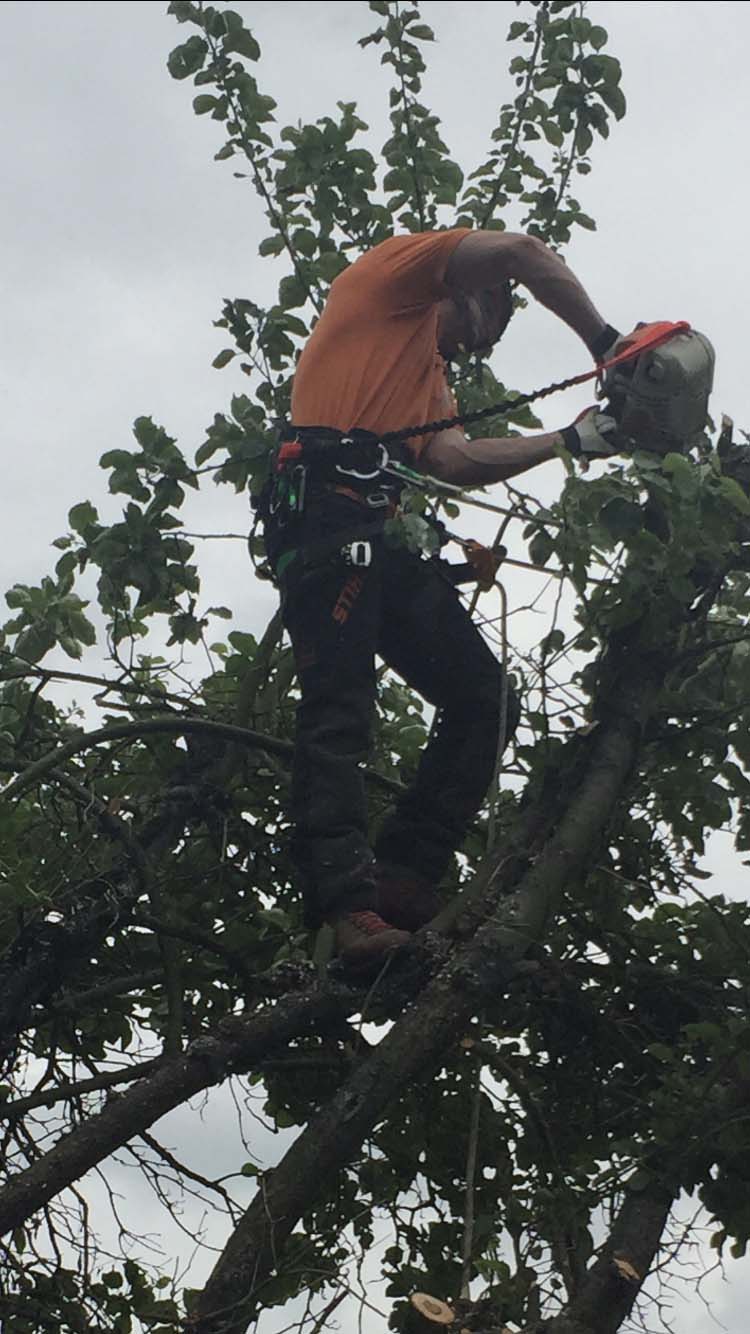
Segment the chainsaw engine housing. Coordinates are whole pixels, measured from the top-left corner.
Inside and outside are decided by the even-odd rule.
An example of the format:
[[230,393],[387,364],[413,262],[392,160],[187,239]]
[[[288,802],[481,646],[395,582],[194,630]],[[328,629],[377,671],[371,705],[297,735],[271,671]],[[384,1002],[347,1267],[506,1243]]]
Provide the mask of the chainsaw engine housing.
[[700,438],[706,427],[709,397],[713,383],[715,359],[714,350],[706,335],[690,330],[677,333],[661,346],[645,351],[632,361],[613,367],[604,374],[600,396],[608,401],[608,410],[618,423],[620,436],[625,438],[630,448],[650,450],[663,455],[670,452],[687,452]]

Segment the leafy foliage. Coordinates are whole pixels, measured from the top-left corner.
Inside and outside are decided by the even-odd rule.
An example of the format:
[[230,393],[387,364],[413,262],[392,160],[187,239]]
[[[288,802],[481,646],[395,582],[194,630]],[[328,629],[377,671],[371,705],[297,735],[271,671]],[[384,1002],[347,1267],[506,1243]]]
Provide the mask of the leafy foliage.
[[[53,1144],[75,1145],[129,1090],[191,1065],[183,1050],[230,1031],[222,1024],[310,981],[309,948],[293,886],[286,804],[296,686],[277,616],[260,639],[237,629],[216,645],[206,677],[185,683],[179,646],[200,643],[229,609],[203,606],[196,550],[178,517],[187,489],[213,482],[257,494],[266,475],[275,419],[287,411],[296,354],[339,271],[398,227],[519,225],[558,246],[592,223],[571,191],[591,171],[593,146],[625,112],[619,65],[581,3],[524,3],[509,28],[511,89],[483,162],[463,172],[421,96],[431,32],[416,5],[371,0],[377,26],[362,38],[391,76],[391,134],[377,158],[362,144],[367,128],[351,102],[307,125],[276,126],[276,103],[261,89],[259,42],[236,11],[176,0],[168,8],[189,34],[168,58],[172,77],[195,86],[194,113],[217,121],[219,162],[230,161],[262,198],[269,227],[258,253],[284,262],[276,300],[267,310],[245,296],[226,302],[216,322],[226,341],[213,366],[240,365],[248,384],[210,424],[193,462],[149,416],[135,420],[135,449],[106,451],[101,461],[111,492],[124,498],[122,518],[107,526],[89,500],[71,508],[54,577],[10,590],[0,649],[0,767],[10,783],[1,801],[0,1048],[3,1054],[4,1204],[14,1175],[46,1171]],[[594,745],[613,721],[635,736],[633,761],[547,928],[528,969],[482,999],[462,1045],[449,1044],[432,1079],[399,1088],[345,1167],[316,1181],[280,1257],[255,1295],[256,1309],[283,1306],[305,1292],[319,1313],[389,1228],[382,1264],[396,1329],[408,1326],[405,1299],[415,1288],[454,1299],[463,1287],[467,1188],[475,1212],[467,1269],[484,1295],[465,1327],[537,1326],[584,1293],[606,1215],[635,1191],[693,1192],[716,1220],[715,1245],[742,1254],[749,1238],[747,1098],[750,915],[745,904],[700,889],[706,832],[732,826],[741,853],[750,847],[750,698],[747,691],[750,462],[727,428],[691,457],[640,453],[591,479],[569,475],[558,502],[546,510],[510,489],[534,561],[575,594],[574,628],[552,606],[537,647],[512,655],[525,680],[525,716],[500,808],[504,841],[520,869],[536,864],[576,793],[595,805]],[[174,1332],[190,1327],[200,1295],[154,1273],[141,1246],[111,1257],[95,1236],[74,1173],[44,1210],[34,1199],[5,1243],[0,1315],[21,1334],[50,1329]],[[276,1130],[300,1130],[366,1065],[381,1034],[348,1022],[362,999],[327,1029],[310,1026],[280,1052],[207,1070],[202,1088],[227,1074]],[[414,770],[428,729],[423,707],[396,679],[383,673],[369,774],[373,822]],[[163,1205],[174,1186],[223,1200],[222,1227],[238,1212],[225,1190],[149,1140],[139,1166]],[[95,685],[104,731],[87,738],[79,711],[53,703],[56,680]],[[490,369],[462,366],[455,385],[461,407],[474,409],[506,395]],[[483,812],[452,880],[466,885],[483,862],[489,812]],[[76,661],[99,640],[110,657],[106,676],[57,668],[54,649]],[[275,1175],[240,1154],[237,1173],[263,1193]],[[632,688],[653,682],[643,717],[628,714]],[[492,422],[495,431],[534,424],[528,410]],[[480,1124],[472,1186],[470,1108]],[[415,541],[427,501],[420,499],[408,519]],[[80,593],[96,572],[96,611]]]

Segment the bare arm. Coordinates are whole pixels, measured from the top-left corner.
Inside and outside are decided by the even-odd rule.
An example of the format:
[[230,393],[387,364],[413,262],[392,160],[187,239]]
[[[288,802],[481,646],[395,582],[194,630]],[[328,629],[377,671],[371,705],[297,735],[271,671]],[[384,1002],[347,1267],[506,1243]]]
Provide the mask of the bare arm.
[[422,454],[419,461],[419,470],[452,484],[468,487],[490,484],[513,477],[555,457],[555,446],[564,443],[560,433],[547,433],[529,437],[495,438],[468,440],[458,427],[437,433]]
[[445,275],[446,285],[470,293],[482,291],[512,279],[523,284],[537,300],[572,328],[593,353],[597,341],[607,326],[578,280],[559,256],[541,241],[529,235],[489,231],[477,231],[463,238],[451,256]]

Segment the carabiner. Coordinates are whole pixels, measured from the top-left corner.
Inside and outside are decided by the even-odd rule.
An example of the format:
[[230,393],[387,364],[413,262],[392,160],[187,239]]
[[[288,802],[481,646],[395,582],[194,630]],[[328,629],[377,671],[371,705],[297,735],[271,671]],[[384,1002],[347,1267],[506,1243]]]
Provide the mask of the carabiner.
[[[370,480],[378,476],[387,465],[389,461],[389,455],[384,445],[378,441],[379,458],[374,470],[367,472],[362,472],[355,469],[346,468],[339,464],[336,465],[336,471],[344,475],[353,477],[359,480]],[[350,437],[343,437],[340,442],[341,446],[355,443]]]

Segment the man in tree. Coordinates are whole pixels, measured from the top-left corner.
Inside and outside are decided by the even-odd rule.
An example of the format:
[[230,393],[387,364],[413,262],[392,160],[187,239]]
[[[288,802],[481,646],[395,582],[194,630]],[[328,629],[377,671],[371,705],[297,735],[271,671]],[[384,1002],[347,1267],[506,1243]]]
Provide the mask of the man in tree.
[[[486,351],[501,338],[512,312],[510,282],[519,282],[577,333],[597,360],[603,358],[619,335],[597,312],[580,283],[553,250],[531,236],[460,229],[393,237],[365,254],[334,281],[325,309],[300,358],[293,385],[291,426],[277,463],[266,537],[281,587],[285,623],[290,633],[301,687],[292,795],[295,860],[302,874],[308,924],[333,923],[338,955],[351,966],[375,963],[438,912],[437,886],[485,796],[497,758],[503,685],[501,668],[465,610],[439,562],[383,541],[382,524],[396,497],[377,465],[383,458],[378,436],[456,414],[445,367],[458,351]],[[404,457],[428,474],[468,487],[507,479],[553,458],[560,444],[580,458],[614,454],[615,422],[592,407],[572,428],[530,437],[469,440],[458,426],[406,441]],[[437,709],[437,719],[411,788],[401,796],[370,847],[362,769],[374,706],[376,653]],[[507,735],[518,722],[518,701],[509,694]]]

